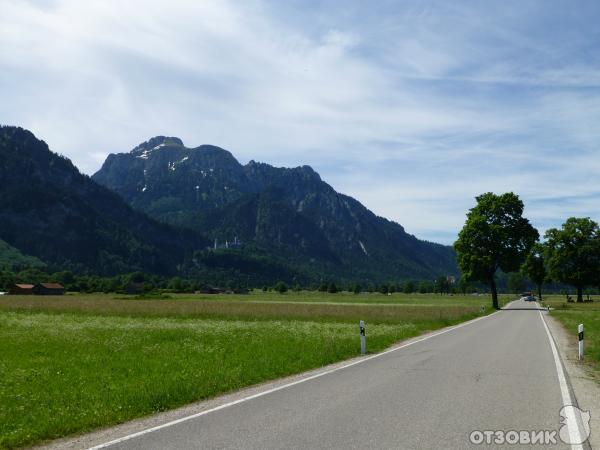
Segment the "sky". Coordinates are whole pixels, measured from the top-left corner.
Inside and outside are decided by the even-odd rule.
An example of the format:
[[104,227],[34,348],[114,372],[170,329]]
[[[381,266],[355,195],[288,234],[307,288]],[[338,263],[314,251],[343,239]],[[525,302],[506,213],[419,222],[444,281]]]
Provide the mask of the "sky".
[[179,136],[189,148],[209,143],[228,149],[244,164],[252,159],[280,166],[311,165],[335,190],[353,196],[377,214],[401,223],[411,235],[451,245],[479,193],[514,191],[524,200],[525,214],[542,233],[573,215],[600,220],[600,2],[579,0],[501,1],[404,1],[196,0],[0,0],[0,124],[23,126],[48,143],[51,149],[70,158],[83,173],[94,174],[109,153],[125,152],[156,135]]

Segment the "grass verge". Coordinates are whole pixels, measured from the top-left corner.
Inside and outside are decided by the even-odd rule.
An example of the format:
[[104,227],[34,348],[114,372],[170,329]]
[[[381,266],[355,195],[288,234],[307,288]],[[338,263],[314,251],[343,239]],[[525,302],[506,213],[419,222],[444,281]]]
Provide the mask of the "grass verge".
[[600,302],[596,301],[592,303],[568,303],[564,301],[564,297],[549,297],[544,303],[555,309],[551,311],[552,316],[557,318],[566,329],[568,333],[572,335],[574,340],[577,340],[577,330],[579,324],[584,324],[585,332],[585,360],[590,366],[598,382],[600,382]]

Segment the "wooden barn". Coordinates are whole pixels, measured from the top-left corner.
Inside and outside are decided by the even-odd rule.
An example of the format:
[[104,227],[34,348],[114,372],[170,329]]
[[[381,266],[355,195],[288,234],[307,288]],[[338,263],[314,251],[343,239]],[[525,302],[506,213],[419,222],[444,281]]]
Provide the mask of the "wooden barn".
[[65,290],[61,284],[55,283],[39,283],[34,287],[34,291],[36,295],[63,295]]
[[34,290],[35,286],[32,284],[15,284],[9,288],[9,295],[34,295],[35,291]]

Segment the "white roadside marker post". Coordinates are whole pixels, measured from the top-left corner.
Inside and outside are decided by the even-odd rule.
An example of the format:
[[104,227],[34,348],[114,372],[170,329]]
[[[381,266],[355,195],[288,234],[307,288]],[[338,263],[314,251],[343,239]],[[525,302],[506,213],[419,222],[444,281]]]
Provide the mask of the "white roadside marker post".
[[584,326],[583,324],[579,324],[578,329],[578,340],[579,360],[583,360],[584,356]]
[[361,320],[359,325],[360,329],[361,350],[361,354],[366,354],[366,340],[365,329],[365,325],[363,320]]

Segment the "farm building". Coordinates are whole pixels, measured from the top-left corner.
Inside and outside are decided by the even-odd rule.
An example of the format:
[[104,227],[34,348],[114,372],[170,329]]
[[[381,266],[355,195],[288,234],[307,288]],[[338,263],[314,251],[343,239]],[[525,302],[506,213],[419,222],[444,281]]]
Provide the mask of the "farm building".
[[14,284],[9,290],[9,294],[12,295],[34,295],[34,287],[36,287],[32,284]]
[[36,295],[63,295],[65,290],[61,284],[55,283],[39,283],[34,287],[34,291]]

